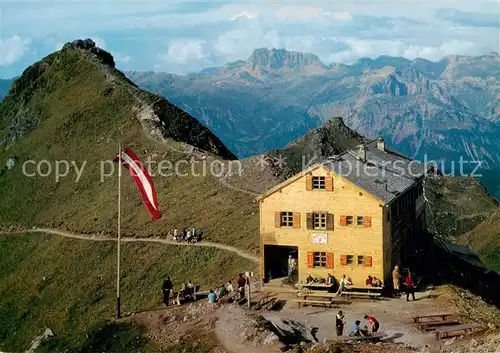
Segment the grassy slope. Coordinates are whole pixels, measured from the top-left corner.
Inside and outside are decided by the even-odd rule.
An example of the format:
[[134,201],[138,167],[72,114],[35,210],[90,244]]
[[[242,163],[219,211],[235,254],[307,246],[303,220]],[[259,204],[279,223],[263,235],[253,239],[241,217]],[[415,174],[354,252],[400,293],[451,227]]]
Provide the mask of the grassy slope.
[[[20,161],[14,169],[0,172],[0,226],[11,224],[60,228],[83,233],[104,232],[111,235],[116,233],[117,178],[112,178],[100,183],[100,162],[115,157],[118,148],[117,141],[130,146],[144,160],[155,153],[173,163],[187,157],[171,149],[183,147],[174,141],[163,146],[145,137],[135,114],[136,100],[124,86],[110,82],[97,64],[76,51],[70,57],[62,55],[45,70],[41,86],[34,90],[32,98],[23,106],[40,117],[40,125],[6,151],[3,145],[0,154],[0,165],[4,165],[8,157],[16,156]],[[41,334],[49,326],[59,337],[56,343],[62,346],[69,342],[72,348],[85,347],[84,330],[114,315],[114,294],[115,248],[112,244],[92,243],[34,235],[20,238],[0,237],[0,347],[8,351],[25,349],[34,336]],[[228,244],[258,252],[258,227],[257,206],[251,197],[226,188],[210,176],[188,176],[153,177],[164,218],[157,222],[152,222],[142,203],[136,186],[128,175],[123,178],[122,227],[124,236],[164,235],[175,226],[204,228],[204,239]],[[163,247],[159,245],[126,244],[124,248],[123,305],[125,311],[152,308],[160,302],[159,288],[163,275],[171,275],[176,282],[191,279],[202,284],[215,284],[242,270],[255,270],[254,265],[232,254],[211,249],[175,247]],[[42,161],[66,160],[87,163],[82,179],[76,184],[74,170],[57,184],[53,177],[25,177],[20,164],[26,160]],[[6,98],[0,105],[0,116],[11,116],[18,107]],[[0,132],[6,132],[4,123]],[[190,171],[189,165],[181,171]]]
[[468,232],[483,221],[489,218],[492,214],[498,210],[498,205],[496,201],[490,197],[482,185],[476,179],[467,177],[427,177],[425,183],[425,194],[428,201],[428,206],[426,209],[426,216],[429,229],[438,235],[447,239],[452,240],[464,233]]
[[[0,314],[0,350],[17,351],[27,348],[34,336],[41,334],[46,327],[52,328],[57,337],[56,341],[60,348],[68,346],[73,348],[86,345],[84,333],[87,328],[98,324],[103,320],[113,317],[115,308],[116,260],[116,244],[68,240],[53,236],[37,235],[22,235],[18,236],[0,237]],[[253,264],[244,259],[236,258],[231,254],[213,249],[137,244],[130,243],[123,246],[122,277],[122,311],[128,312],[161,306],[161,282],[165,275],[170,275],[174,281],[175,289],[179,289],[181,281],[190,279],[206,288],[215,283],[220,283],[239,271],[253,269]]]
[[500,220],[498,203],[490,197],[483,186],[476,179],[461,177],[432,177],[426,179],[426,197],[428,201],[426,212],[427,223],[430,230],[442,237],[465,246],[470,246],[472,250],[479,254],[486,267],[492,270],[500,271]]
[[[117,179],[112,177],[100,183],[100,163],[115,156],[117,152],[117,140],[132,147],[142,160],[155,153],[172,163],[187,158],[184,154],[172,151],[172,147],[180,148],[173,142],[166,146],[156,143],[145,137],[134,112],[135,100],[125,88],[107,81],[103,72],[90,60],[78,56],[65,66],[61,62],[53,63],[44,74],[54,89],[47,93],[44,89],[37,89],[29,107],[42,113],[41,124],[12,148],[0,152],[0,161],[4,166],[8,157],[15,156],[22,160],[47,160],[53,164],[58,160],[76,161],[79,166],[87,162],[82,179],[76,184],[74,170],[57,184],[53,177],[25,177],[22,173],[21,163],[0,176],[0,224],[17,223],[64,228],[79,232],[116,232],[116,202]],[[225,188],[212,177],[186,176],[154,177],[160,205],[165,215],[161,221],[153,223],[143,206],[134,183],[129,176],[125,176],[123,183],[123,230],[125,235],[138,235],[165,234],[175,226],[204,228],[205,238],[256,250],[258,241],[257,205],[251,197]],[[73,74],[60,78],[61,72],[69,71]],[[0,113],[9,107],[1,104]],[[180,169],[188,172],[191,166],[185,166]],[[196,164],[196,170],[201,170],[201,164]],[[31,167],[27,170],[32,173],[35,168]],[[124,132],[119,139],[119,130]]]
[[500,213],[497,212],[491,217],[480,224],[471,231],[459,237],[460,243],[471,246],[473,250],[479,254],[482,260],[489,269],[500,272]]

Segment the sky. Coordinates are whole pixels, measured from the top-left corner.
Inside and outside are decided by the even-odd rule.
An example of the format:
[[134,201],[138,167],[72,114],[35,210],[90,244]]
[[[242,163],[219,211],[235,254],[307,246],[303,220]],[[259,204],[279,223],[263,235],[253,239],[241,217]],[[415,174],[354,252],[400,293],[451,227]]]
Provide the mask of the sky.
[[452,54],[477,55],[500,51],[500,0],[478,1],[387,1],[365,0],[311,2],[305,1],[238,1],[226,2],[204,1],[112,1],[70,0],[56,1],[34,0],[0,0],[0,78],[10,78],[21,74],[26,67],[62,47],[64,43],[80,38],[92,38],[99,46],[113,54],[117,67],[122,70],[145,70],[178,73],[188,73],[238,60],[246,60],[255,48],[279,48],[316,54],[326,64],[334,62],[351,63],[362,57],[374,58],[382,55],[401,56],[411,59],[419,57],[435,61]]

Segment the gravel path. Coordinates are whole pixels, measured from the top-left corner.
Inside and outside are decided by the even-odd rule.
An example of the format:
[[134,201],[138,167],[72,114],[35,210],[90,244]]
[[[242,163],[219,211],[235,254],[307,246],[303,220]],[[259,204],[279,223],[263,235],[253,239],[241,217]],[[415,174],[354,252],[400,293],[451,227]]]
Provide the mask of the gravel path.
[[[258,263],[260,258],[235,247],[219,243],[205,242],[190,243],[178,242],[171,240],[155,238],[142,238],[122,237],[120,242],[135,242],[156,243],[180,246],[186,246],[209,247],[215,248],[226,251],[232,252],[240,256],[256,263]],[[117,241],[117,238],[99,236],[97,235],[88,235],[76,234],[60,230],[44,228],[35,228],[21,232],[21,231],[10,233],[1,233],[4,235],[20,234],[24,232],[37,233],[43,233],[57,235],[67,238],[91,241]]]

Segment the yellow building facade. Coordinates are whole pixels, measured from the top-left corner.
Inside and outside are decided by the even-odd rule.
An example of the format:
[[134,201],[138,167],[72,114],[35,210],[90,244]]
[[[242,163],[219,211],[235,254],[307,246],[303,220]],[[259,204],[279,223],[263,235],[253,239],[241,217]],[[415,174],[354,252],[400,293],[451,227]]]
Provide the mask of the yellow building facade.
[[[394,234],[392,224],[398,224],[398,219],[391,219],[391,214],[395,215],[399,199],[408,191],[414,190],[413,186],[419,182],[409,182],[404,191],[390,194],[386,186],[380,191],[378,196],[362,187],[326,164],[320,163],[287,180],[266,192],[258,198],[260,210],[260,234],[261,250],[260,273],[263,278],[276,278],[286,276],[288,255],[292,255],[297,260],[298,280],[304,282],[307,276],[326,278],[330,273],[338,280],[345,274],[356,285],[364,285],[366,278],[370,275],[379,278],[384,282],[390,278],[393,265],[400,260],[399,252],[401,248],[393,249],[392,244],[396,237],[406,238],[407,235]],[[409,209],[414,206],[414,200],[409,202]],[[353,159],[355,163],[359,163],[359,159]],[[362,165],[367,160],[361,160]]]

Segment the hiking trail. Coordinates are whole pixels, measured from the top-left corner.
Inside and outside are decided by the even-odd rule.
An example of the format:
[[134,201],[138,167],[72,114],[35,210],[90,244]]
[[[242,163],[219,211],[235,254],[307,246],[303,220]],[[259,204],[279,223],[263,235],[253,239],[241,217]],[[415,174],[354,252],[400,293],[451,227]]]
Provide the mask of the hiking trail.
[[[142,238],[122,237],[120,242],[137,242],[156,243],[183,246],[189,246],[210,247],[235,253],[239,256],[247,259],[256,263],[258,263],[260,258],[235,247],[223,244],[203,241],[195,243],[190,243],[176,242],[171,240],[156,238]],[[24,231],[31,233],[44,233],[58,235],[67,238],[91,241],[117,241],[117,238],[105,237],[93,235],[87,235],[77,234],[55,229],[37,228]]]

